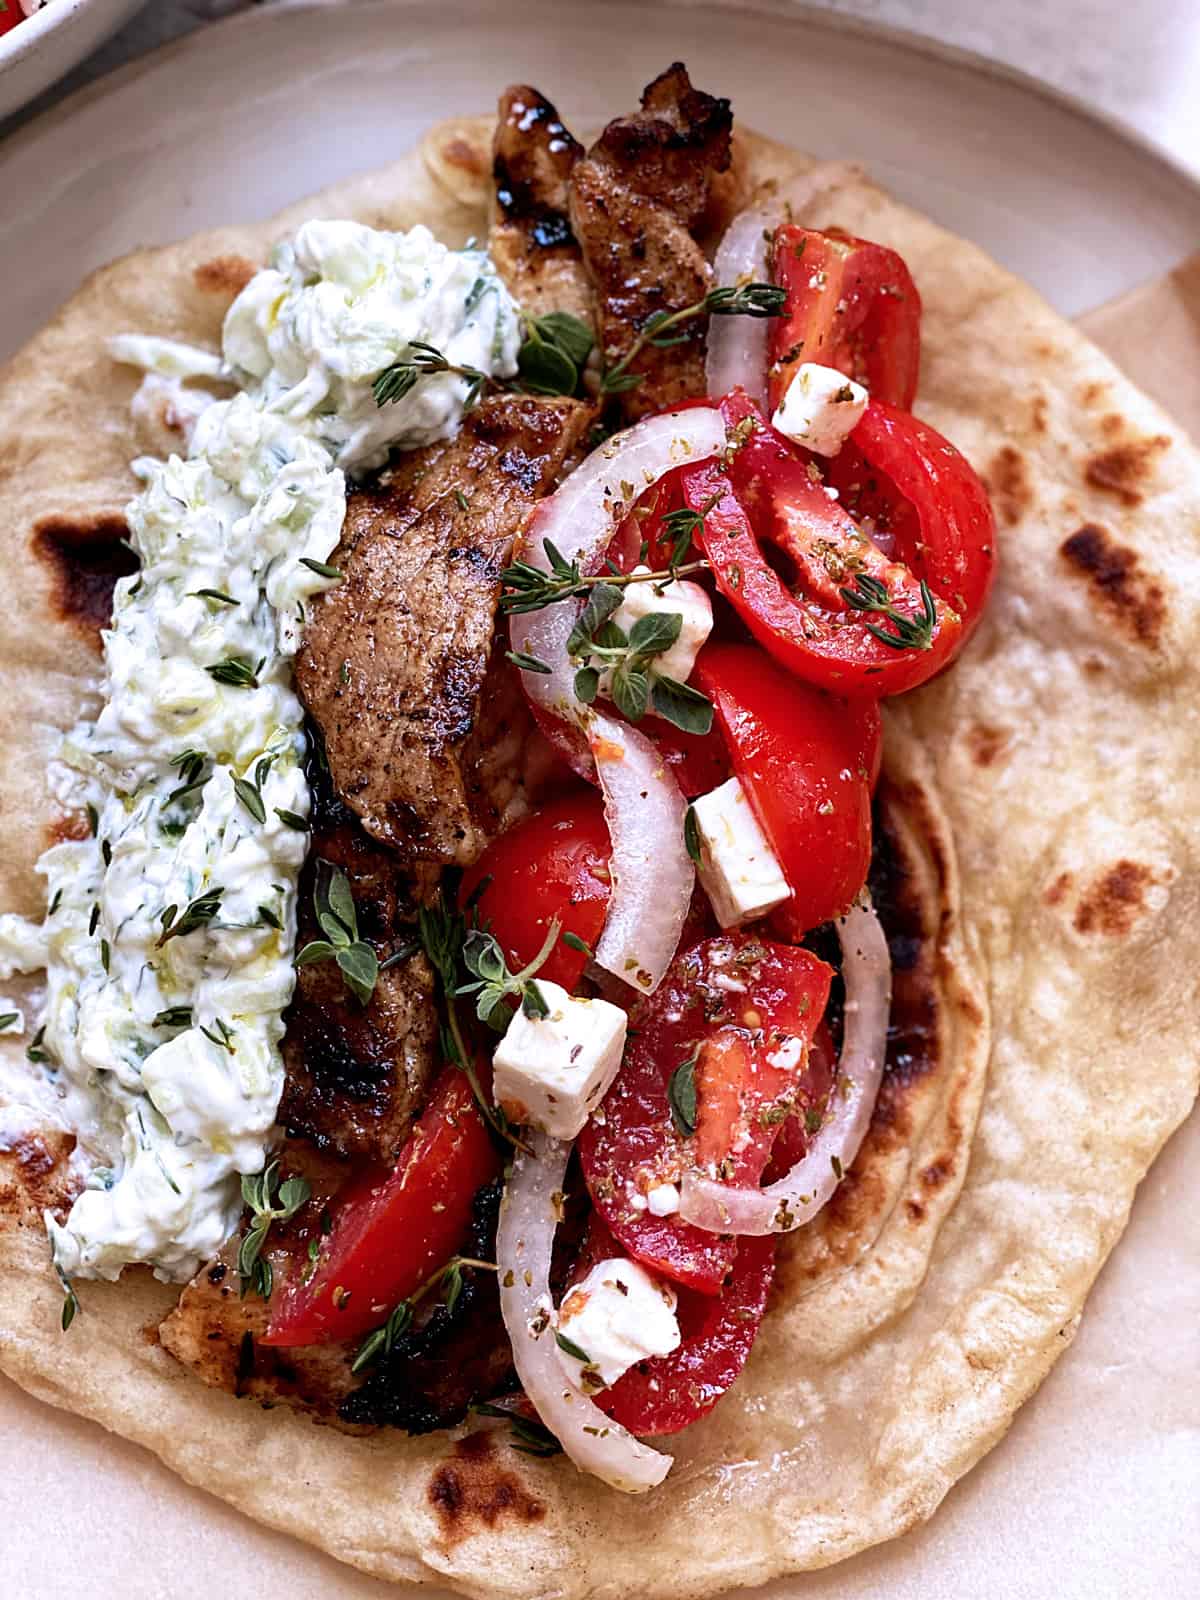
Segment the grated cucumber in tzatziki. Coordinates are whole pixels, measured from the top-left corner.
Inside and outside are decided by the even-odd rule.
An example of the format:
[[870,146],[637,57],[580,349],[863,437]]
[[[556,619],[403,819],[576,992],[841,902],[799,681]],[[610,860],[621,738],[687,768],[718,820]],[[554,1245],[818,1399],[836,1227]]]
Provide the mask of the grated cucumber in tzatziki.
[[396,404],[376,405],[371,383],[417,340],[437,347],[451,364],[502,377],[514,374],[521,329],[516,308],[481,250],[448,251],[423,226],[396,235],[345,222],[305,223],[237,297],[223,324],[223,358],[165,340],[129,335],[112,342],[116,358],[145,368],[150,386],[218,379],[238,386],[233,398],[217,400],[188,389],[189,455],[133,464],[144,488],[128,507],[129,536],[142,568],[116,585],[112,628],[104,634],[104,709],[65,738],[61,753],[92,822],[92,837],[56,844],[41,857],[49,910],[42,924],[0,916],[0,978],[46,968],[45,1013],[29,1054],[56,1090],[63,1119],[77,1134],[89,1177],[63,1226],[48,1218],[55,1264],[66,1277],[116,1277],[127,1263],[150,1263],[164,1279],[185,1279],[229,1237],[241,1210],[239,1176],[262,1168],[282,1088],[281,1015],[292,994],[297,880],[307,847],[303,719],[290,674],[310,598],[337,581],[325,565],[341,534],[347,475],[383,464],[391,447],[417,447],[452,435],[460,425],[470,384],[452,371],[423,377]]

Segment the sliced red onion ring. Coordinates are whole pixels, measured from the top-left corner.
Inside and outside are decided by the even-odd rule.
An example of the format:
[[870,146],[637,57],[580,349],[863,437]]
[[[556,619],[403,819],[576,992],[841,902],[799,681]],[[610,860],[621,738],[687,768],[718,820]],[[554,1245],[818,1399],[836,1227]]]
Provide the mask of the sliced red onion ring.
[[663,1481],[673,1463],[671,1457],[651,1449],[609,1418],[582,1391],[570,1383],[556,1352],[549,1270],[571,1144],[531,1131],[527,1137],[532,1154],[517,1150],[501,1207],[496,1240],[502,1315],[512,1345],[516,1369],[525,1392],[544,1424],[554,1433],[575,1465],[616,1489],[631,1493],[643,1492]]
[[[568,561],[578,561],[583,572],[595,571],[615,531],[616,508],[630,503],[672,468],[715,455],[725,446],[725,427],[718,410],[703,406],[643,419],[594,450],[556,492],[536,508],[525,531],[521,556],[531,565],[548,572],[552,569],[543,547],[547,537]],[[565,649],[582,604],[563,602],[533,612],[514,614],[509,622],[512,651],[535,657],[551,668],[550,674],[524,671],[523,684],[531,702],[557,718],[578,723],[582,709],[574,693],[574,668]]]
[[[736,216],[728,227],[714,258],[714,286],[728,287],[747,281],[767,280],[767,237],[781,221],[801,210],[823,192],[859,174],[859,169],[844,163],[829,163],[817,166]],[[707,386],[710,397],[718,399],[740,385],[759,407],[767,404],[767,356],[770,320],[740,316],[713,317],[709,326],[706,365]]]
[[644,994],[654,992],[674,958],[694,888],[695,870],[686,848],[683,829],[688,802],[653,743],[630,724],[593,710],[586,728],[604,799],[612,849],[610,867],[613,883],[607,918],[595,951],[595,963]]
[[843,976],[846,990],[844,1034],[838,1072],[827,1116],[804,1157],[785,1176],[766,1188],[736,1188],[694,1171],[683,1176],[679,1216],[707,1231],[759,1236],[792,1230],[812,1220],[832,1195],[844,1171],[848,1171],[867,1133],[882,1077],[886,1048],[891,985],[890,957],[886,939],[865,890],[859,900],[836,924],[843,955]]
[[[551,669],[549,673],[525,671],[522,679],[540,725],[577,771],[589,777],[596,757],[613,847],[613,888],[607,920],[595,954],[598,964],[642,993],[653,992],[672,961],[692,891],[695,873],[683,842],[684,797],[650,741],[627,724],[583,705],[574,694],[574,668],[566,648],[582,603],[564,602],[510,618],[512,651],[538,658]],[[672,468],[713,456],[725,446],[725,426],[718,410],[701,406],[644,419],[595,450],[554,495],[537,507],[525,532],[523,559],[547,572],[552,568],[543,546],[548,538],[567,561],[577,561],[584,572],[594,571],[613,536],[618,507],[624,509]]]

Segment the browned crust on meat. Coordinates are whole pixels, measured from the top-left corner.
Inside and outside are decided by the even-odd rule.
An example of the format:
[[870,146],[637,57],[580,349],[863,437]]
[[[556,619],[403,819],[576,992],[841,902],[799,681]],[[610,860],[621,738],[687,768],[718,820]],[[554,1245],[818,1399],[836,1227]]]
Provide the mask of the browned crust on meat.
[[488,667],[493,663],[499,575],[530,510],[553,485],[590,423],[591,409],[574,401],[503,394],[472,412],[455,441],[407,454],[386,484],[350,495],[342,542],[333,558],[345,579],[316,603],[296,666],[297,688],[323,731],[335,788],[371,834],[410,860],[463,863],[474,859],[515,795],[515,763],[496,760],[497,749],[516,751],[529,724],[518,694]]
[[562,123],[554,106],[533,87],[515,84],[501,94],[493,150],[494,203],[490,233],[490,254],[504,283],[526,311],[537,317],[551,311],[564,311],[591,322],[593,308],[591,291],[568,214],[570,174],[584,150]]
[[[713,178],[730,165],[732,117],[729,102],[693,89],[684,66],[677,62],[645,88],[639,113],[614,120],[572,171],[570,215],[597,298],[600,340],[607,365],[621,361],[653,313],[678,311],[702,299],[710,284],[711,270],[697,238],[710,203]],[[626,419],[657,411],[704,392],[705,319],[696,319],[680,329],[687,340],[668,349],[644,349],[628,370],[641,375],[641,383],[620,397]]]

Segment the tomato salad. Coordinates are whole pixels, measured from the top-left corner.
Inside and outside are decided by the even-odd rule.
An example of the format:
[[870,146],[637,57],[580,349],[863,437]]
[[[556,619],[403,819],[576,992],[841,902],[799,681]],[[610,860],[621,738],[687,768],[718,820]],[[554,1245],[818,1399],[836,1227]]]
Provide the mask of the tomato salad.
[[[463,1242],[473,1193],[508,1166],[496,1248],[501,1304],[525,1398],[577,1465],[628,1491],[658,1483],[671,1459],[641,1441],[681,1430],[711,1409],[743,1369],[768,1302],[777,1235],[810,1222],[854,1160],[868,1126],[883,1067],[890,985],[887,948],[864,887],[871,856],[871,803],[882,755],[881,698],[914,690],[950,665],[980,619],[994,573],[994,523],[984,487],[955,447],[912,413],[920,362],[920,298],[903,260],[873,242],[784,223],[772,229],[756,316],[771,318],[767,340],[750,324],[742,352],[725,326],[722,363],[753,378],[608,437],[535,512],[503,585],[511,653],[538,721],[562,759],[555,798],[495,840],[421,932],[446,1004],[445,1069],[394,1170],[360,1176],[336,1199],[315,1269],[275,1298],[268,1341],[282,1346],[360,1337],[424,1293]],[[557,1297],[550,1291],[552,1249],[573,1180],[590,1211],[582,1244]],[[841,947],[835,971],[809,936],[828,923]]]

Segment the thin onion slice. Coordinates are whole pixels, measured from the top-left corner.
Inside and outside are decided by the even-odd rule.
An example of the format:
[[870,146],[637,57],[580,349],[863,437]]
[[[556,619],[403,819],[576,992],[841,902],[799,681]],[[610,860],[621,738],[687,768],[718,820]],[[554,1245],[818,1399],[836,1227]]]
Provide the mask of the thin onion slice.
[[[768,237],[779,223],[801,210],[821,194],[862,174],[858,168],[846,163],[821,164],[736,216],[727,228],[714,258],[714,284],[725,288],[749,281],[766,281],[768,274],[767,251]],[[718,399],[739,386],[762,408],[767,402],[767,357],[770,319],[735,316],[712,317],[708,333],[706,376],[709,397]]]
[[606,1416],[583,1391],[571,1384],[556,1353],[549,1271],[571,1144],[531,1131],[527,1137],[532,1155],[517,1149],[500,1210],[497,1245],[501,1308],[522,1387],[544,1424],[555,1434],[576,1467],[627,1493],[642,1493],[660,1483],[671,1469],[672,1458],[648,1447]]
[[[596,570],[615,532],[618,508],[625,508],[674,467],[713,456],[725,447],[725,426],[718,410],[702,406],[643,419],[594,450],[556,492],[535,509],[524,535],[521,559],[548,573],[552,567],[543,545],[548,538],[568,562],[577,561],[585,574]],[[550,673],[523,672],[524,688],[534,706],[561,720],[578,723],[583,709],[574,692],[574,668],[566,651],[582,603],[565,601],[531,612],[514,614],[509,621],[512,652],[534,657],[550,667]]]
[[613,882],[607,917],[595,950],[596,964],[643,993],[651,993],[658,986],[674,958],[693,892],[696,871],[686,849],[684,830],[687,801],[653,743],[630,724],[594,710],[588,718],[587,732],[603,795],[612,848],[610,867]]
[[827,1116],[803,1158],[785,1176],[766,1188],[740,1188],[721,1183],[694,1170],[683,1177],[679,1216],[706,1231],[758,1236],[793,1230],[812,1220],[834,1193],[843,1173],[849,1170],[868,1130],[883,1073],[891,992],[890,956],[884,934],[864,889],[859,902],[835,923],[842,949],[845,996],[844,1037],[837,1076]]

